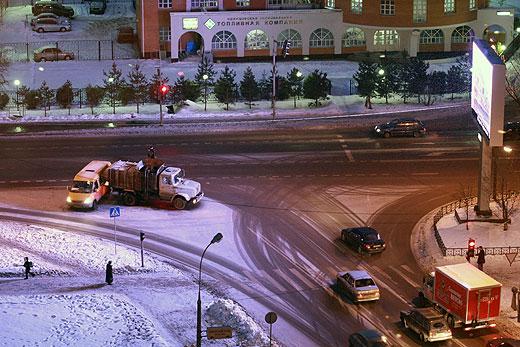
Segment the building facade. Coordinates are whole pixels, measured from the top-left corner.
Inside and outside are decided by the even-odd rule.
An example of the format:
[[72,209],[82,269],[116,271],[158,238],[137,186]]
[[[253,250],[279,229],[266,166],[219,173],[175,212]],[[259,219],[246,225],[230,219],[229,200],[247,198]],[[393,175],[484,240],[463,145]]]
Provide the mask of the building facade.
[[465,51],[471,48],[471,39],[475,37],[494,40],[507,45],[513,38],[514,13],[512,9],[489,8],[486,0],[138,0],[136,5],[137,21],[137,31],[141,56],[145,58],[155,58],[161,55],[170,57],[173,62],[189,55],[210,52],[214,58],[233,58],[271,56],[275,46],[279,49],[284,40],[290,40],[290,54],[308,56],[338,55],[359,52],[407,51],[413,57],[419,52]]

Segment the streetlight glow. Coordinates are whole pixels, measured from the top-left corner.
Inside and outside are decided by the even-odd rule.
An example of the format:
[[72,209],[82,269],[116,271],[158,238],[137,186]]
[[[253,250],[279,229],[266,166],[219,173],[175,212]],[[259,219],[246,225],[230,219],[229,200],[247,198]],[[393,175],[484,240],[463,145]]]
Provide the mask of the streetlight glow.
[[202,76],[203,80],[206,80],[210,77],[206,74],[205,74]]
[[20,85],[20,81],[18,80],[14,80],[14,85],[18,87]]
[[302,76],[302,72],[301,71],[297,71],[296,75],[298,78]]
[[504,146],[503,149],[506,153],[510,153],[514,150],[509,146]]
[[382,75],[386,74],[385,73],[384,69],[380,69],[378,72],[378,74],[382,76]]

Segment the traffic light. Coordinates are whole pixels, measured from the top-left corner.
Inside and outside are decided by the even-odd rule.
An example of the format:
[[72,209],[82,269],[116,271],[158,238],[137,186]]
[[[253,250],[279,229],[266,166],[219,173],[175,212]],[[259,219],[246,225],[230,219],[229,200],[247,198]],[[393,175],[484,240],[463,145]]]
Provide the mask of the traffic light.
[[468,241],[468,245],[467,256],[470,257],[474,257],[475,255],[475,240],[471,238]]
[[165,84],[161,84],[163,85],[160,85],[159,90],[160,94],[163,98],[167,95],[170,90],[170,86]]
[[141,242],[144,241],[145,237],[145,233],[144,232],[140,232],[140,240]]
[[284,59],[288,54],[289,56],[289,50],[291,45],[290,41],[286,39],[286,40],[283,41],[282,50],[283,55]]

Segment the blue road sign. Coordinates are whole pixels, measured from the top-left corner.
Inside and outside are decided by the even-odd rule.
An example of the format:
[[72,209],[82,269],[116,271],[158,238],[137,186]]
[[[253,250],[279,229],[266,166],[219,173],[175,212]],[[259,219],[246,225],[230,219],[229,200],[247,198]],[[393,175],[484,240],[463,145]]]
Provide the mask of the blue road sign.
[[111,218],[118,217],[121,215],[120,211],[120,207],[118,206],[116,207],[112,207],[111,206],[110,211],[109,213]]

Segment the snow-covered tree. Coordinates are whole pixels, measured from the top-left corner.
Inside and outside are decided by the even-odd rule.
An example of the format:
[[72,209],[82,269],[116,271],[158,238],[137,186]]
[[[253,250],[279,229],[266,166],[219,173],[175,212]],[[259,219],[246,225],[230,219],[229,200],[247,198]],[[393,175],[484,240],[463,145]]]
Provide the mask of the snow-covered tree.
[[238,94],[238,87],[235,81],[236,73],[235,71],[231,69],[226,65],[224,69],[221,73],[215,84],[214,88],[214,92],[215,96],[219,102],[226,105],[226,110],[229,110],[229,104],[234,104],[237,98]]
[[122,75],[122,71],[118,68],[116,63],[114,61],[109,72],[103,71],[103,75],[106,77],[103,80],[105,92],[105,97],[107,98],[110,105],[113,109],[113,114],[115,114],[115,108],[117,101],[121,99],[120,95],[120,91],[125,87],[126,83]]

